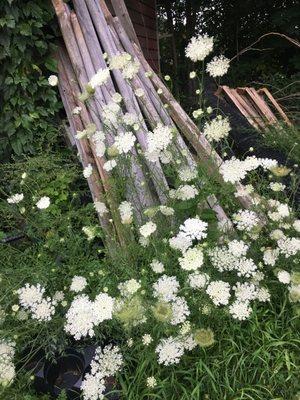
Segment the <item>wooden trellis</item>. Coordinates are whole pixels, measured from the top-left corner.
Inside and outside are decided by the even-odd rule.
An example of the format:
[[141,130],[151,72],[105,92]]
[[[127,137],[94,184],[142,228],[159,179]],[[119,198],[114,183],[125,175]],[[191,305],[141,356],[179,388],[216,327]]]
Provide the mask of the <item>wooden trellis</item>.
[[[100,157],[96,155],[95,147],[92,138],[76,139],[76,132],[86,129],[90,124],[94,124],[99,131],[103,129],[103,107],[111,102],[113,94],[120,93],[123,99],[122,112],[128,112],[139,116],[140,125],[135,134],[139,148],[143,152],[147,150],[147,134],[149,129],[154,129],[159,123],[169,126],[176,132],[171,148],[181,160],[182,164],[194,168],[198,162],[206,166],[207,173],[215,177],[222,185],[222,178],[218,170],[222,160],[157,75],[151,68],[144,56],[131,30],[126,32],[128,14],[126,14],[123,0],[119,0],[124,20],[121,24],[119,17],[112,16],[104,0],[73,0],[74,11],[62,0],[52,0],[58,18],[64,41],[58,52],[59,80],[59,88],[70,125],[70,133],[77,147],[83,166],[93,165],[93,173],[88,179],[93,198],[106,204],[109,213],[99,216],[101,226],[112,247],[126,244],[130,238],[130,232],[122,225],[118,211],[118,205],[111,186],[110,173],[103,168],[107,156]],[[166,203],[169,190],[169,183],[164,172],[164,166],[159,162],[150,162],[138,154],[138,150],[135,146],[130,153],[130,165],[120,173],[125,175],[128,186],[126,193],[126,200],[130,201],[134,207],[135,217],[138,222],[143,221],[145,208]],[[97,88],[87,103],[80,100],[80,94],[85,91],[89,81],[99,69],[107,68],[106,57],[110,58],[125,52],[129,54],[140,63],[139,72],[129,81],[123,77],[120,70],[113,69],[109,78],[104,84]],[[209,196],[206,204],[213,209],[220,221],[231,223],[215,196]],[[238,198],[243,207],[248,207],[253,203],[248,195]],[[108,146],[113,145],[116,132],[110,131],[106,136]],[[77,107],[81,107],[80,114],[74,115],[73,110]],[[144,94],[138,97],[136,93],[138,89],[142,89]],[[241,186],[237,184],[237,190]]]
[[292,124],[282,108],[272,95],[268,89],[264,87],[258,90],[252,87],[241,87],[234,89],[227,86],[220,86],[215,94],[218,96],[226,96],[238,109],[247,119],[252,126],[261,131],[265,130],[270,125],[275,125],[280,122],[280,118],[291,127]]

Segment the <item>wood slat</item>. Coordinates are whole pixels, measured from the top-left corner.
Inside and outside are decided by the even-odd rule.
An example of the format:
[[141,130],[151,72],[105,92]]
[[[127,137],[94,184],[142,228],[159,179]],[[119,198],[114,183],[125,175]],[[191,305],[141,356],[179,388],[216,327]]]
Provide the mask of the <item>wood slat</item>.
[[260,96],[263,97],[263,93],[266,95],[273,105],[278,112],[284,120],[289,126],[293,126],[291,122],[285,113],[282,109],[279,104],[272,95],[267,88],[262,88],[257,91]]

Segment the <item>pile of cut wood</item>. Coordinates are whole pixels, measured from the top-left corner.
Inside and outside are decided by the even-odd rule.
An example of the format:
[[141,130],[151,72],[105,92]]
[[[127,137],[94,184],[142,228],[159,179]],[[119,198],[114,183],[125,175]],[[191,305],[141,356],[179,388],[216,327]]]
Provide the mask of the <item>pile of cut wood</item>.
[[[105,132],[105,145],[112,150],[116,135],[126,130],[123,125],[106,125],[107,106],[113,104],[113,99],[122,98],[120,103],[122,116],[128,113],[137,117],[138,122],[131,130],[136,138],[135,145],[126,156],[124,163],[118,163],[115,169],[119,177],[123,177],[124,185],[122,200],[126,200],[133,205],[134,217],[138,223],[143,223],[145,208],[167,203],[170,183],[162,160],[150,161],[144,155],[148,146],[148,131],[156,128],[159,124],[170,127],[174,133],[171,151],[174,156],[171,162],[193,168],[198,162],[205,166],[207,172],[223,182],[218,170],[222,161],[196,126],[174,98],[168,89],[147,63],[134,36],[128,31],[130,24],[123,1],[119,1],[124,21],[112,16],[103,0],[73,0],[74,11],[62,0],[52,0],[58,18],[64,41],[58,52],[59,76],[59,88],[70,126],[70,134],[77,147],[83,167],[92,166],[92,174],[87,178],[94,201],[105,203],[108,213],[99,212],[99,220],[110,248],[127,244],[130,234],[121,221],[118,208],[120,201],[115,183],[104,164],[111,158],[112,151],[99,155],[92,135],[81,135],[80,140],[78,133],[92,131]],[[117,68],[112,68],[109,63],[115,56],[124,55],[130,58],[131,66],[137,70],[129,79]],[[91,89],[90,83],[97,71],[107,69],[110,65],[109,78],[101,85]],[[221,221],[228,220],[222,208],[214,196],[207,198],[207,205],[213,208]],[[248,207],[252,200],[246,196],[238,199],[244,207]]]

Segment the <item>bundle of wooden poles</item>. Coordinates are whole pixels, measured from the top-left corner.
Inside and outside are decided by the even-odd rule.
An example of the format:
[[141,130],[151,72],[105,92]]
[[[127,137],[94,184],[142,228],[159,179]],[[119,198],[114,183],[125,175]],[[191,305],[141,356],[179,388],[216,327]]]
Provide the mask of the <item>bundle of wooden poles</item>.
[[[116,17],[112,16],[104,0],[73,0],[74,11],[62,0],[52,0],[57,15],[64,41],[58,52],[59,88],[70,126],[70,133],[76,145],[83,166],[92,165],[94,169],[88,181],[93,200],[105,203],[109,212],[98,216],[109,248],[125,246],[131,238],[127,228],[122,224],[118,210],[119,202],[111,186],[113,182],[110,178],[110,174],[103,168],[106,158],[97,156],[94,142],[88,137],[78,140],[75,134],[94,124],[99,131],[103,130],[103,107],[111,102],[113,94],[120,93],[123,99],[122,113],[129,112],[139,117],[139,127],[135,132],[137,144],[131,151],[129,163],[118,173],[123,175],[127,187],[125,197],[133,206],[136,220],[140,223],[144,220],[145,208],[167,203],[169,184],[164,172],[164,166],[159,162],[151,162],[140,156],[147,148],[147,132],[160,124],[169,126],[177,132],[172,145],[172,151],[177,153],[183,165],[193,168],[198,162],[204,165],[208,173],[219,179],[222,185],[222,179],[218,172],[222,160],[201,133],[145,59],[132,31],[128,19],[121,22],[126,10],[123,0],[115,2],[123,13]],[[86,102],[80,101],[80,94],[86,91],[88,83],[98,70],[107,68],[107,60],[124,52],[128,53],[140,64],[138,73],[130,81],[124,78],[120,70],[113,68],[106,83],[96,88],[92,97]],[[207,200],[207,205],[215,211],[220,221],[229,220],[215,197],[211,195]],[[117,133],[112,129],[106,136],[107,145],[111,146]],[[251,199],[247,197],[238,198],[243,207],[251,206]],[[136,96],[137,89],[143,89],[144,96]],[[77,107],[82,108],[78,115],[72,111]]]

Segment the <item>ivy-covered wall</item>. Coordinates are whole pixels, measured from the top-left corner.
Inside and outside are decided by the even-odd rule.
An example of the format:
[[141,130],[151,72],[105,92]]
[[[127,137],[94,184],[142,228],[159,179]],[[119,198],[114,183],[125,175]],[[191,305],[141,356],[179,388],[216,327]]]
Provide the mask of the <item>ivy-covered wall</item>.
[[53,56],[55,49],[56,36],[59,32],[50,0],[1,0],[0,21],[0,150],[0,161],[9,160],[13,155],[20,156],[27,154],[36,154],[45,150],[56,140],[58,132],[58,113],[60,106],[57,95],[57,89],[49,86],[47,79],[49,75],[56,72],[56,66]]

